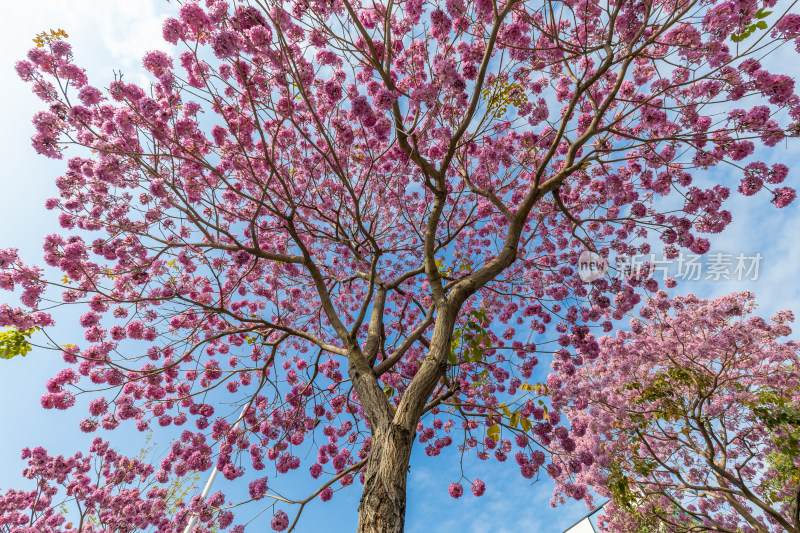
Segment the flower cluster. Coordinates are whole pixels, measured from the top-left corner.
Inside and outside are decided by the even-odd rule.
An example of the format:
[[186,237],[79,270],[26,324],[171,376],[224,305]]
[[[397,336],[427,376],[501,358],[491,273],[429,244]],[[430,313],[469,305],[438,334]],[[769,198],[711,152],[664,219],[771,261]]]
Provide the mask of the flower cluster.
[[[800,464],[795,451],[800,400],[800,351],[795,341],[782,342],[777,339],[790,334],[791,312],[780,312],[769,322],[754,315],[754,296],[749,293],[736,293],[709,301],[692,296],[669,298],[665,291],[658,291],[639,311],[640,318],[632,319],[631,330],[598,339],[599,353],[571,370],[559,369],[563,381],[552,393],[553,405],[566,413],[576,439],[573,447],[562,446],[556,453],[561,465],[550,472],[557,483],[556,497],[583,495],[589,488],[612,500],[602,520],[603,531],[624,533],[648,523],[665,522],[671,531],[695,531],[697,527],[747,529],[749,524],[763,520],[768,531],[791,531]],[[755,518],[752,508],[766,510]],[[744,505],[733,504],[729,496],[733,496]],[[721,489],[720,479],[728,480]]]
[[58,532],[76,529],[89,532],[112,530],[148,530],[164,532],[184,529],[192,516],[196,515],[204,526],[228,527],[233,519],[233,514],[222,509],[225,501],[224,495],[217,493],[204,502],[197,497],[188,503],[172,494],[169,486],[163,486],[153,479],[154,466],[135,458],[129,458],[114,451],[106,441],[96,437],[87,454],[79,452],[70,457],[50,455],[41,447],[23,449],[22,458],[28,462],[22,476],[35,482],[35,488],[29,491],[9,490],[0,495],[0,528],[16,531],[28,531]]

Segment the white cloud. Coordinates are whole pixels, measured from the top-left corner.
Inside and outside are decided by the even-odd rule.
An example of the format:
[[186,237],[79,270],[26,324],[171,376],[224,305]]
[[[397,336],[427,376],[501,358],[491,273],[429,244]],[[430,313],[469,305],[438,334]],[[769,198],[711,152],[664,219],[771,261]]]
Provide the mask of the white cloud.
[[[14,2],[4,6],[4,22],[0,36],[0,72],[3,76],[2,97],[0,101],[0,155],[5,165],[0,180],[3,193],[0,203],[0,247],[14,246],[21,249],[25,258],[38,259],[41,236],[55,228],[54,219],[40,209],[44,199],[55,194],[53,181],[63,170],[63,162],[51,161],[36,155],[30,146],[29,139],[33,131],[29,120],[43,105],[31,92],[29,86],[17,78],[14,72],[14,64],[24,57],[33,44],[32,39],[40,32],[60,28],[68,32],[77,64],[85,68],[93,86],[106,86],[113,78],[114,70],[122,71],[130,81],[142,82],[146,77],[140,60],[145,51],[168,46],[161,37],[162,22],[176,6],[160,0],[32,0],[23,2]],[[36,218],[30,213],[40,213]]]
[[[67,32],[78,64],[86,69],[93,85],[104,86],[113,78],[113,69],[121,69],[130,80],[139,81],[144,77],[139,60],[145,51],[162,46],[161,27],[163,19],[174,6],[159,0],[28,0],[4,3],[2,30],[0,34],[0,72],[3,82],[0,103],[0,158],[3,162],[0,185],[0,247],[18,247],[26,261],[41,263],[42,236],[59,228],[52,212],[44,211],[42,205],[45,198],[56,195],[54,179],[64,171],[65,162],[49,160],[36,154],[30,146],[29,137],[34,132],[29,119],[44,106],[31,92],[29,86],[16,77],[13,66],[33,45],[32,39],[40,32],[60,28]],[[21,447],[41,444],[47,447],[61,447],[54,452],[65,453],[85,448],[86,436],[76,432],[77,423],[86,411],[78,408],[66,413],[41,410],[38,398],[44,391],[44,382],[63,366],[59,356],[38,349],[24,358],[5,361],[0,376],[0,403],[5,406],[2,416],[7,426],[14,429],[5,434],[0,446],[4,468],[0,470],[0,487],[28,486],[18,477],[23,465],[18,459]],[[69,338],[80,331],[59,329],[54,332],[58,338]],[[12,296],[5,292],[1,300],[14,303]]]
[[136,68],[143,53],[148,50],[165,46],[161,34],[161,26],[171,8],[169,4],[152,0],[138,0],[134,2],[122,0],[73,0],[66,2],[59,0],[31,0],[33,1],[12,3],[7,6],[6,20],[14,22],[3,30],[3,63],[7,62],[11,57],[20,57],[31,44],[31,40],[36,33],[51,29],[62,28],[70,35],[69,41],[73,44],[79,64],[96,63],[112,65],[116,68]]

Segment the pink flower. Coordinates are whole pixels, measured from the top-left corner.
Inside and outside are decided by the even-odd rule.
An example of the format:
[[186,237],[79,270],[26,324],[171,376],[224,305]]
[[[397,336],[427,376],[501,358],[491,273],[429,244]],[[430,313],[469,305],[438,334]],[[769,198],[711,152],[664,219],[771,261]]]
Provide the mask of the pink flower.
[[15,69],[19,77],[25,81],[28,81],[35,72],[35,66],[28,61],[18,61],[15,65]]
[[754,176],[748,176],[743,178],[740,185],[738,189],[739,192],[746,196],[751,196],[755,194],[762,188],[763,184],[762,180]]
[[230,30],[222,30],[212,39],[212,47],[216,56],[219,58],[227,58],[236,56],[242,44],[241,39],[238,33]]
[[197,34],[204,32],[210,23],[210,20],[204,10],[198,5],[192,2],[187,2],[182,5],[179,13],[182,22]]
[[789,171],[788,167],[785,164],[777,163],[773,164],[767,178],[766,177],[766,182],[772,184],[778,184],[783,182],[787,176]]
[[449,34],[452,27],[452,22],[442,9],[437,9],[430,13],[431,23],[431,34],[434,38],[443,39]]
[[89,411],[92,415],[97,416],[103,414],[107,412],[107,404],[104,398],[101,397],[91,401],[89,404]]
[[162,37],[168,42],[172,44],[177,44],[178,40],[182,39],[183,31],[181,23],[177,19],[171,18],[167,18],[162,27]]
[[397,95],[393,92],[387,89],[380,89],[373,99],[376,108],[382,111],[391,109],[394,103],[397,99]]
[[103,97],[101,91],[94,87],[88,86],[83,86],[78,93],[78,98],[84,105],[91,106],[96,104],[102,101]]
[[694,240],[690,248],[691,251],[699,255],[705,254],[710,248],[710,243],[707,239],[699,238]]
[[785,39],[792,39],[800,36],[800,14],[788,13],[783,16],[775,25],[775,29],[774,30],[775,34],[780,34],[781,37]]
[[142,61],[143,65],[148,71],[157,76],[161,76],[166,71],[173,69],[173,61],[171,57],[162,51],[150,51],[145,54]]
[[458,483],[451,483],[448,489],[449,495],[454,498],[460,498],[463,494],[463,486]]
[[772,203],[776,205],[777,208],[782,208],[790,204],[795,199],[796,195],[795,189],[787,187],[783,187],[775,190],[773,200],[772,198]]
[[354,116],[358,119],[363,120],[367,118],[372,116],[372,110],[365,96],[357,96],[351,100],[351,110]]
[[259,499],[263,498],[266,493],[268,489],[267,482],[267,478],[260,478],[250,482],[249,485],[249,493],[251,498],[255,499]]
[[273,530],[278,531],[283,531],[287,529],[289,525],[289,519],[287,514],[283,511],[279,510],[274,516],[271,522],[271,526]]

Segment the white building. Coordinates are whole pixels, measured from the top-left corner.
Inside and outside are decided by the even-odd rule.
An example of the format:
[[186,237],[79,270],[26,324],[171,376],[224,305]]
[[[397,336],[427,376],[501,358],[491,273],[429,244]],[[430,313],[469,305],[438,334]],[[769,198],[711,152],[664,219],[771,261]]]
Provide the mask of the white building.
[[589,513],[580,520],[563,532],[566,533],[598,533],[598,531],[591,520],[592,516],[601,511],[607,502],[605,502],[597,508]]
[[585,517],[577,523],[565,531],[564,533],[597,533],[597,531],[592,523],[589,518],[590,517]]

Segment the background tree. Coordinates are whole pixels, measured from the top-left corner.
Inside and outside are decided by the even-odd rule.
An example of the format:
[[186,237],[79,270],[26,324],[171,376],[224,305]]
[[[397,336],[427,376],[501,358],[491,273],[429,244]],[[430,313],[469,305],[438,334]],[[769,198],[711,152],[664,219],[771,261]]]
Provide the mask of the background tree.
[[[643,278],[606,277],[585,285],[576,271],[579,254],[588,247],[609,259],[649,250],[648,235],[661,238],[671,258],[682,248],[704,254],[710,243],[698,234],[722,231],[732,215],[721,207],[730,190],[722,183],[703,189],[692,185],[692,173],[728,161],[740,167],[742,194],[765,190],[778,208],[792,202],[794,190],[780,185],[789,169],[751,160],[756,141],[770,148],[797,130],[800,106],[791,77],[766,71],[756,59],[800,35],[800,16],[765,11],[772,4],[686,0],[615,2],[419,2],[360,3],[348,0],[215,2],[182,4],[179,17],[164,22],[164,39],[180,48],[178,68],[166,52],[149,52],[142,61],[154,80],[144,89],[119,77],[105,92],[93,87],[58,34],[44,35],[16,71],[49,106],[35,116],[34,148],[58,159],[70,144],[79,146],[47,207],[58,210],[62,231],[44,239],[45,263],[64,272],[60,281],[22,263],[13,249],[0,252],[0,287],[20,290],[25,309],[0,306],[0,325],[23,330],[52,324],[46,301],[81,304],[85,343],[59,348],[70,367],[49,382],[43,407],[66,409],[80,392],[96,388],[82,430],[113,429],[127,419],[141,428],[190,425],[188,440],[174,446],[155,478],[218,467],[229,480],[272,466],[274,488],[283,473],[303,467],[323,483],[307,498],[286,498],[268,489],[265,477],[252,481],[251,496],[263,508],[277,501],[296,515],[317,495],[329,500],[335,486],[364,483],[358,531],[401,532],[411,444],[417,437],[430,456],[453,444],[503,462],[514,448],[522,476],[533,477],[546,460],[538,445],[574,443],[567,428],[541,408],[529,380],[538,360],[531,334],[591,353],[597,348],[590,326],[607,330],[638,303]],[[271,525],[281,531],[297,523],[278,509]],[[681,209],[655,201],[663,195],[674,197]],[[745,108],[730,111],[727,100],[740,100]],[[458,480],[449,489],[456,498],[464,492]],[[474,479],[471,491],[483,494],[483,482]],[[214,446],[197,445],[206,434]],[[310,448],[319,452],[303,466]]]
[[102,438],[95,438],[86,455],[80,452],[71,457],[51,456],[41,447],[23,449],[22,456],[28,466],[22,474],[35,482],[35,489],[27,491],[10,489],[0,496],[0,531],[8,532],[41,531],[128,531],[145,530],[174,531],[186,527],[191,517],[197,515],[201,525],[196,531],[206,530],[205,525],[213,520],[213,525],[229,525],[234,515],[228,510],[221,510],[225,502],[221,493],[216,493],[204,501],[194,494],[199,475],[176,477],[167,484],[160,484],[152,475],[155,469],[147,460],[151,458],[155,447],[147,444],[138,457],[127,457],[116,452]]
[[[602,531],[627,532],[645,530],[659,524],[665,532],[800,532],[800,372],[800,351],[795,341],[779,342],[777,338],[790,334],[791,312],[779,312],[769,323],[753,314],[753,294],[738,293],[708,301],[691,295],[671,299],[661,290],[639,311],[643,320],[632,319],[630,331],[599,339],[598,356],[576,370],[559,366],[563,384],[553,392],[553,405],[564,406],[574,434],[581,433],[570,456],[565,454],[557,490],[568,494],[580,487],[590,487],[611,499],[600,522]],[[577,469],[583,456],[592,456],[594,461]]]

